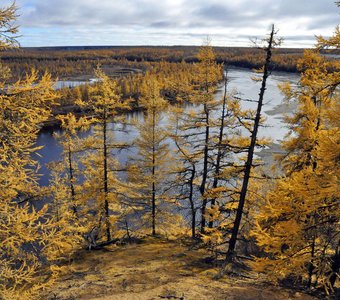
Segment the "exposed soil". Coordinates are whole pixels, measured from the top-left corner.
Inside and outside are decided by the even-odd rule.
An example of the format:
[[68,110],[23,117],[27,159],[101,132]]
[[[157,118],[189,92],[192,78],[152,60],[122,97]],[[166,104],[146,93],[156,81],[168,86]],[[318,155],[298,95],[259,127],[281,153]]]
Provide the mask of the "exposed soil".
[[314,298],[303,293],[273,286],[261,280],[259,275],[248,273],[246,277],[240,276],[234,276],[215,280],[214,277],[219,270],[213,267],[207,258],[210,254],[202,249],[193,249],[188,242],[149,238],[139,244],[133,244],[121,246],[111,246],[105,249],[96,251],[84,251],[71,266],[71,271],[58,280],[51,290],[46,293],[45,299],[120,299],[124,300],[151,299],[183,299],[187,300],[214,299],[252,300],[261,299],[265,300],[294,299],[308,300]]

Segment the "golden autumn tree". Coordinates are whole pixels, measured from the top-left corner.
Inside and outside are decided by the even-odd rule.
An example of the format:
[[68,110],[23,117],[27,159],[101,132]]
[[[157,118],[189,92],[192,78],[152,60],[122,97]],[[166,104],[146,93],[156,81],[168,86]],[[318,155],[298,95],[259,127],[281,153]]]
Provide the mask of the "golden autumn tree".
[[196,64],[195,75],[193,82],[193,91],[190,100],[197,108],[189,113],[188,125],[185,125],[189,131],[191,126],[197,127],[197,132],[191,137],[195,136],[193,143],[196,143],[193,147],[201,149],[202,155],[202,166],[199,170],[200,174],[200,188],[199,188],[202,200],[201,213],[201,233],[204,233],[206,225],[206,211],[207,201],[205,194],[208,182],[208,174],[210,170],[209,157],[210,148],[209,143],[210,138],[213,114],[213,111],[217,109],[219,102],[214,99],[214,94],[217,88],[217,83],[222,79],[222,67],[217,64],[215,60],[215,54],[209,40],[201,47],[197,56],[200,62]]
[[[200,191],[202,167],[204,163],[204,151],[202,154],[202,148],[204,148],[205,137],[200,137],[206,133],[200,129],[206,125],[200,121],[205,118],[201,113],[202,105],[184,105],[183,101],[188,100],[192,96],[190,86],[185,88],[185,84],[180,84],[178,90],[181,91],[188,91],[179,93],[181,101],[178,105],[171,108],[171,122],[172,138],[177,148],[176,155],[176,177],[172,185],[176,188],[176,196],[180,201],[183,210],[189,210],[191,218],[191,234],[193,238],[196,236],[196,218],[197,212],[201,210],[202,204],[202,196]],[[227,190],[218,184],[221,170],[225,167],[225,159],[228,153],[233,151],[226,145],[221,145],[226,141],[225,136],[228,127],[232,126],[234,131],[238,128],[235,124],[236,118],[231,116],[231,107],[227,102],[227,93],[225,84],[225,93],[221,100],[217,99],[212,99],[209,104],[210,115],[209,118],[209,132],[207,165],[209,163],[204,196],[206,201],[211,200],[213,207],[216,197],[211,197],[214,191]],[[214,209],[206,207],[205,219],[209,219],[209,226],[211,229],[213,220],[212,215]],[[206,233],[210,230],[206,229]]]
[[[338,115],[339,111],[339,91],[340,77],[338,61],[329,61],[315,50],[306,50],[303,58],[299,63],[301,77],[298,87],[294,89],[288,85],[283,85],[282,89],[288,98],[296,98],[298,105],[297,110],[293,115],[285,118],[291,131],[281,146],[286,150],[286,154],[280,160],[283,167],[284,176],[275,183],[272,189],[268,194],[257,217],[257,225],[253,232],[259,246],[269,255],[265,258],[258,258],[254,264],[256,270],[266,271],[269,277],[275,280],[290,277],[305,283],[310,287],[324,287],[327,293],[332,292],[339,270],[339,180],[338,176],[339,162],[339,140],[340,136]],[[338,48],[339,32],[337,29],[335,35],[329,39],[318,38],[319,46],[325,47],[330,46]]]
[[[195,66],[190,67],[183,60],[175,70],[169,69],[169,77],[165,85],[165,94],[170,95],[170,101],[174,102],[169,108],[169,123],[168,130],[172,140],[175,145],[174,162],[171,171],[174,175],[171,184],[171,190],[177,200],[181,212],[186,218],[190,219],[191,235],[193,239],[197,237],[196,230],[198,218],[198,214],[201,208],[201,202],[199,199],[199,192],[198,171],[202,156],[201,151],[193,149],[193,145],[191,139],[192,133],[197,127],[189,121],[196,116],[196,113],[190,109],[190,101],[196,87],[194,83]],[[189,210],[189,217],[185,216]]]
[[79,166],[79,160],[80,156],[86,149],[84,141],[80,136],[83,132],[88,131],[91,124],[92,124],[92,120],[85,117],[77,118],[74,114],[70,113],[66,115],[61,115],[56,117],[61,123],[61,133],[55,134],[56,138],[63,149],[62,160],[52,165],[51,168],[54,173],[54,179],[58,182],[55,192],[57,193],[61,191],[58,187],[60,183],[65,186],[65,194],[63,198],[68,201],[70,206],[75,216],[78,217],[78,208],[81,204],[80,195],[79,179],[80,175]]
[[[236,209],[235,204],[240,191],[239,183],[244,167],[244,161],[243,154],[247,152],[249,147],[249,138],[242,135],[251,131],[255,114],[254,110],[246,110],[241,107],[241,101],[233,97],[232,93],[227,93],[227,77],[225,76],[224,92],[220,100],[215,94],[218,81],[221,75],[221,67],[217,65],[211,48],[205,49],[206,45],[201,54],[207,61],[196,67],[201,69],[200,73],[200,79],[194,78],[192,83],[183,82],[178,83],[173,79],[178,105],[172,107],[171,119],[172,138],[176,146],[176,178],[172,184],[175,189],[175,193],[184,211],[190,211],[190,223],[192,237],[196,236],[196,226],[197,212],[201,213],[202,206],[204,213],[204,222],[208,221],[209,228],[204,228],[204,233],[201,232],[201,236],[205,242],[212,245],[223,244],[229,236],[225,234],[233,228],[231,218],[234,214]],[[202,196],[202,174],[206,171],[203,198]],[[192,101],[191,105],[185,105],[185,101]],[[259,138],[256,145],[262,144]]]
[[[45,253],[40,251],[51,240],[52,226],[47,214],[48,207],[46,205],[40,210],[35,209],[30,201],[39,199],[40,192],[37,183],[37,164],[32,158],[32,154],[38,149],[34,144],[41,125],[50,115],[50,106],[54,101],[56,97],[50,76],[46,74],[39,80],[37,72],[33,71],[21,80],[9,86],[5,79],[9,73],[2,73],[0,85],[0,200],[0,259],[1,263],[0,270],[0,297],[4,299],[31,299],[46,283],[38,275],[43,259],[48,259]],[[0,11],[0,50],[12,46],[17,42],[12,36],[17,32],[17,28],[10,23],[16,19],[16,7],[13,5]]]
[[199,194],[198,171],[198,167],[202,157],[200,151],[194,151],[190,142],[185,132],[187,128],[187,112],[181,101],[179,105],[171,107],[170,112],[170,126],[171,137],[176,147],[174,166],[171,171],[175,174],[172,184],[173,192],[180,206],[183,215],[188,211],[190,216],[191,237],[196,239],[197,214],[201,208],[201,201],[197,200]]
[[158,83],[154,78],[150,78],[150,80],[145,82],[143,89],[143,95],[139,102],[141,106],[145,108],[145,115],[144,122],[137,124],[139,134],[134,143],[138,151],[136,157],[132,159],[129,168],[129,180],[135,184],[135,188],[137,195],[134,200],[136,207],[139,203],[140,211],[145,229],[150,227],[152,235],[159,233],[170,233],[171,229],[171,223],[176,226],[177,224],[173,220],[176,216],[171,214],[171,198],[167,192],[167,180],[170,175],[170,153],[168,141],[168,135],[161,123],[162,115],[167,109],[167,102],[161,97]]
[[231,218],[234,214],[236,209],[235,205],[239,191],[239,183],[243,168],[244,161],[243,154],[248,150],[249,139],[244,136],[242,130],[247,133],[251,126],[251,121],[254,115],[254,111],[242,109],[240,100],[235,98],[233,94],[227,91],[228,80],[227,75],[227,71],[225,71],[224,80],[224,90],[223,95],[220,100],[216,101],[216,107],[218,108],[210,122],[211,131],[209,144],[210,148],[209,161],[212,167],[209,176],[209,181],[205,193],[205,198],[211,203],[206,209],[206,218],[209,222],[209,226],[202,235],[202,240],[215,251],[220,245],[225,244],[226,238],[226,232],[230,232],[232,223]]
[[88,211],[86,203],[83,200],[80,178],[81,174],[79,165],[80,157],[84,150],[83,140],[79,135],[84,131],[88,130],[91,121],[84,117],[77,119],[74,114],[70,113],[66,115],[62,115],[57,117],[61,122],[61,133],[55,136],[63,148],[62,160],[51,164],[52,178],[49,185],[50,196],[49,211],[54,227],[54,238],[46,247],[49,251],[51,258],[70,257],[73,253],[81,248],[84,242],[83,237],[90,229],[91,224],[88,219]]
[[95,73],[97,78],[99,78],[99,83],[89,87],[88,101],[77,101],[81,106],[95,113],[92,122],[96,124],[93,128],[93,135],[89,136],[85,142],[85,144],[90,151],[83,158],[82,162],[85,168],[83,172],[85,177],[83,188],[84,193],[83,197],[88,203],[92,203],[93,207],[93,226],[97,226],[101,230],[105,230],[106,241],[109,242],[112,237],[112,228],[116,221],[120,206],[118,196],[123,193],[124,187],[118,177],[117,172],[120,168],[119,162],[112,156],[112,150],[126,147],[127,145],[114,142],[113,129],[119,118],[118,115],[121,111],[129,109],[129,101],[122,99],[117,81],[110,78],[98,68]]
[[[229,238],[233,228],[235,215],[237,213],[238,203],[242,187],[242,183],[250,140],[248,135],[251,134],[256,113],[255,109],[245,109],[242,104],[242,99],[235,96],[235,91],[227,91],[228,82],[227,73],[225,70],[224,85],[224,90],[220,99],[214,100],[215,106],[210,119],[209,159],[208,161],[210,166],[207,181],[206,190],[204,195],[210,205],[206,206],[206,212],[205,217],[209,225],[201,236],[202,240],[207,244],[210,249],[217,253],[225,252],[225,246]],[[254,209],[256,200],[256,192],[260,186],[259,181],[253,177],[260,177],[256,174],[255,167],[261,164],[260,160],[254,158],[249,184],[247,202],[244,207],[243,213],[244,217],[243,223],[240,231],[239,236],[245,251],[247,251],[249,238],[248,233],[251,226],[251,210]],[[267,139],[257,137],[256,148],[261,147],[267,143]],[[262,117],[258,124],[263,125],[264,120]]]
[[17,38],[16,34],[18,33],[18,27],[14,23],[17,18],[17,7],[15,3],[13,3],[13,4],[7,7],[5,7],[1,8],[0,13],[1,11],[0,18],[1,16],[0,27],[0,51],[10,48],[14,46],[18,46]]

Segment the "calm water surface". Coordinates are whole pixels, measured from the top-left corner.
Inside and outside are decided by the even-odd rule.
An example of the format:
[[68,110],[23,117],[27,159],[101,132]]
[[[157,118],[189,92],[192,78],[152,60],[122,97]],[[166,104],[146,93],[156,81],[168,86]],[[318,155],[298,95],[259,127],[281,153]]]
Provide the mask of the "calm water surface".
[[[282,104],[284,97],[280,92],[277,86],[279,83],[288,81],[295,85],[299,78],[297,74],[278,72],[269,77],[267,84],[267,88],[264,100],[263,113],[267,118],[266,127],[260,127],[259,134],[260,137],[269,137],[276,143],[283,139],[284,135],[287,133],[287,129],[282,121],[282,113],[272,113],[276,108]],[[49,129],[41,132],[38,137],[37,146],[44,146],[35,157],[38,161],[40,165],[40,172],[41,176],[39,182],[43,186],[47,186],[50,178],[50,172],[46,165],[53,161],[59,160],[61,155],[62,150],[53,135],[56,132],[60,132],[60,129]],[[255,82],[251,79],[254,75],[250,70],[244,69],[233,68],[228,71],[228,76],[230,80],[228,87],[229,92],[233,90],[238,93],[241,98],[257,100],[261,83]],[[133,140],[138,134],[134,127],[127,125],[111,124],[111,128],[120,129],[124,129],[127,131],[119,131],[115,132],[115,137],[117,141],[129,142]],[[132,156],[136,153],[136,149],[132,148],[131,149],[120,151],[116,153],[117,159],[123,164]],[[128,121],[141,119],[144,115],[140,112],[134,112],[127,115]],[[76,86],[85,82],[66,81],[68,82],[58,82],[56,87],[69,86]],[[243,108],[255,108],[257,103],[243,102]],[[215,97],[221,97],[223,94],[223,87],[221,87]],[[167,124],[167,115],[164,115],[162,123]],[[269,115],[265,112],[271,112]]]

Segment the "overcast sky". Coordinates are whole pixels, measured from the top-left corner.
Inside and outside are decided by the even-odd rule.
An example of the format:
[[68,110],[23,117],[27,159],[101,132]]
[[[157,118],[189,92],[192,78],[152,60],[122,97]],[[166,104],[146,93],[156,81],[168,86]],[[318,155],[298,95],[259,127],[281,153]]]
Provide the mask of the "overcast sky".
[[[20,42],[22,46],[52,46],[75,45],[200,45],[206,36],[210,36],[214,45],[223,46],[250,46],[249,38],[261,37],[268,32],[270,24],[274,23],[285,40],[284,47],[304,47],[313,45],[315,35],[329,36],[339,22],[340,16],[340,9],[334,4],[335,0],[16,0],[20,16],[17,22],[20,26]],[[0,6],[11,4],[11,0],[0,0]]]

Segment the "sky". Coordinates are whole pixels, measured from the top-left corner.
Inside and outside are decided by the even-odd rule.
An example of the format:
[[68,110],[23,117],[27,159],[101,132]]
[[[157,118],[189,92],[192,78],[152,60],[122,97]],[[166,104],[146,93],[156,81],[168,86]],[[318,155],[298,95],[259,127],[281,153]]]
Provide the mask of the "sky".
[[[310,47],[314,45],[316,35],[330,36],[340,19],[340,8],[335,7],[335,0],[16,0],[19,16],[17,23],[20,27],[20,44],[25,47],[38,46],[75,46],[98,45],[201,45],[208,35],[211,39],[214,46],[251,46],[250,40],[256,37],[261,38],[270,30],[270,25],[274,24],[279,30],[278,35],[284,38],[284,47]],[[0,0],[0,8],[9,5],[13,0]]]

